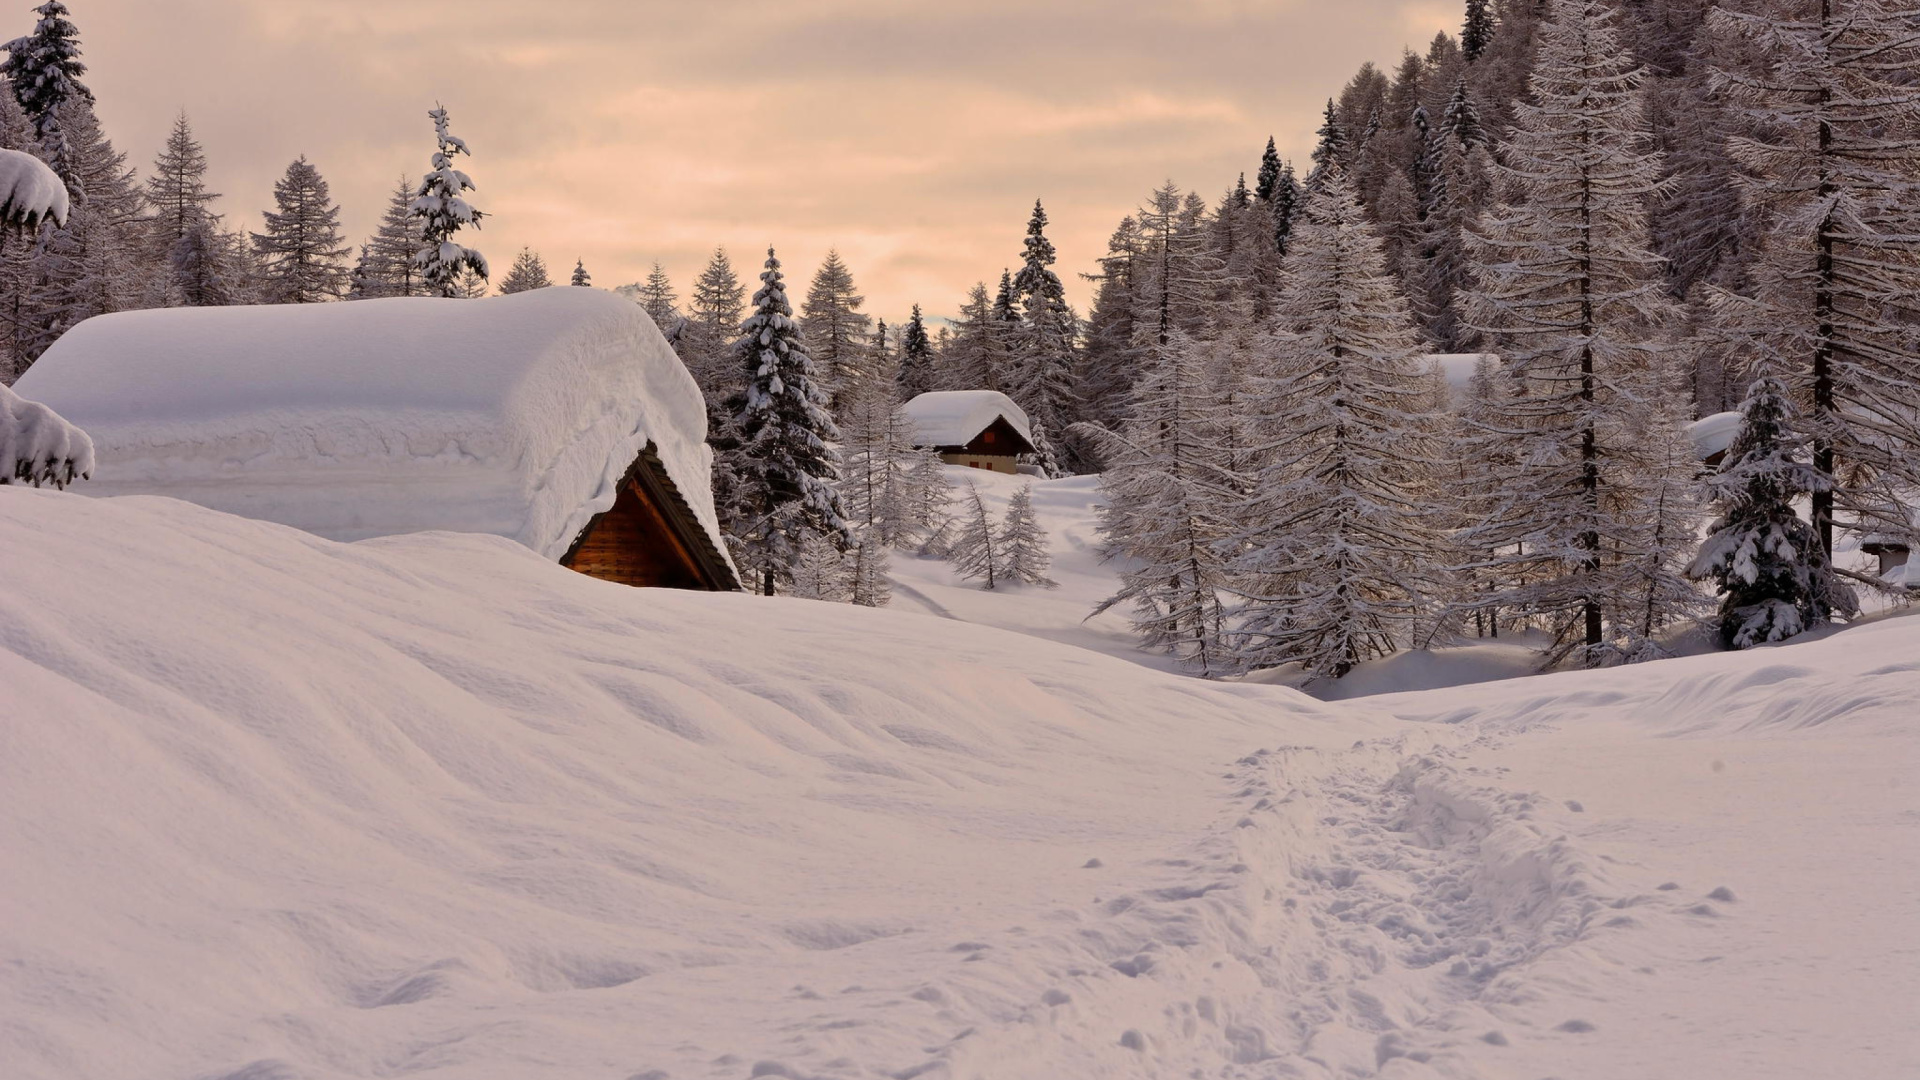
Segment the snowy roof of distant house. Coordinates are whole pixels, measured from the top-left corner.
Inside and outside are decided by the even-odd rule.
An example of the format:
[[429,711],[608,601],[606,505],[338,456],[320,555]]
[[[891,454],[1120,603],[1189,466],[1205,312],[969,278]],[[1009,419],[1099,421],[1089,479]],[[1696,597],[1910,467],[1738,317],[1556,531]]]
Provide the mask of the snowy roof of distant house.
[[924,446],[966,446],[997,420],[1003,417],[1031,447],[1033,439],[1028,418],[1022,409],[1003,393],[987,390],[936,391],[920,394],[904,404],[903,408],[913,423],[917,442]]
[[1728,411],[1709,415],[1693,422],[1686,427],[1686,433],[1700,459],[1704,460],[1729,450],[1741,429],[1742,415],[1739,411]]
[[275,521],[341,541],[429,530],[487,533],[508,537],[551,559],[560,559],[594,516],[610,508],[622,479],[650,445],[683,506],[723,562],[727,558],[713,509],[705,408],[700,389],[641,308],[602,290],[552,288],[487,299],[396,298],[325,304],[135,311],[88,319],[64,335],[19,381],[20,392],[50,405],[92,435],[99,463],[88,495],[163,494],[239,515]]

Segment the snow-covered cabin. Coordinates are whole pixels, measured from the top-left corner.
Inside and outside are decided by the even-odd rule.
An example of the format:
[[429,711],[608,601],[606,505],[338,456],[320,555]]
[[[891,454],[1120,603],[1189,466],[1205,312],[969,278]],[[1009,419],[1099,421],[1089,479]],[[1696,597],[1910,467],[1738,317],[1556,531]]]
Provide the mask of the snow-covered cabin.
[[1687,425],[1686,434],[1703,465],[1712,468],[1720,466],[1739,433],[1742,423],[1742,414],[1736,410],[1708,415]]
[[402,298],[326,304],[135,311],[92,318],[65,334],[19,381],[19,391],[54,408],[92,435],[98,464],[88,495],[161,494],[344,541],[430,530],[496,534],[586,574],[628,584],[723,590],[739,587],[714,515],[702,393],[642,308],[604,291],[552,288],[481,300]]
[[984,390],[924,392],[905,403],[903,409],[914,425],[916,444],[936,451],[948,463],[1012,474],[1017,473],[1017,456],[1034,452],[1030,423],[1024,411],[1002,392]]

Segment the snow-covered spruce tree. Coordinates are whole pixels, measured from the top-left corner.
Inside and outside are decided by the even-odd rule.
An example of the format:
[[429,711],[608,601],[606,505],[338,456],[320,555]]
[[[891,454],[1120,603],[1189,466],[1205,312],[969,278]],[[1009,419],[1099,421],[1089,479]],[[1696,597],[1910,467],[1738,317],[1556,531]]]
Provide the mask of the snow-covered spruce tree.
[[1310,157],[1314,164],[1303,185],[1308,194],[1316,190],[1323,181],[1326,170],[1337,164],[1344,164],[1349,152],[1348,139],[1346,131],[1339,118],[1333,101],[1329,98],[1324,111],[1322,124],[1316,133],[1318,142]]
[[1225,512],[1238,479],[1226,470],[1217,438],[1221,427],[1220,404],[1203,373],[1195,344],[1177,330],[1166,348],[1153,350],[1136,388],[1134,408],[1117,433],[1095,432],[1106,466],[1099,481],[1104,500],[1100,521],[1107,556],[1125,559],[1120,589],[1095,608],[1094,615],[1123,603],[1130,608],[1132,625],[1147,647],[1166,651],[1208,677],[1233,670],[1224,639],[1222,592],[1228,584],[1222,545],[1232,529]]
[[935,357],[920,305],[913,304],[909,322],[902,337],[897,381],[900,395],[904,400],[934,389],[934,369]]
[[1050,476],[1061,471],[1050,437],[1075,420],[1075,409],[1071,399],[1078,320],[1066,301],[1062,283],[1052,267],[1056,259],[1055,249],[1044,233],[1049,220],[1041,203],[1037,200],[1027,228],[1022,269],[1012,278],[1013,297],[1019,306],[1020,320],[1014,336],[1004,390],[1028,415],[1041,468]]
[[583,259],[577,259],[576,266],[572,272],[569,283],[570,287],[591,287],[591,277],[585,267]]
[[1481,56],[1492,41],[1495,33],[1495,23],[1487,0],[1467,0],[1465,18],[1459,41],[1464,58],[1470,63]]
[[470,225],[478,229],[485,213],[469,205],[464,193],[476,189],[469,176],[452,165],[455,155],[471,153],[463,140],[450,134],[448,114],[444,107],[437,107],[428,114],[434,123],[438,147],[431,159],[431,169],[423,179],[408,209],[420,222],[420,245],[412,257],[426,294],[457,298],[471,291],[471,283],[462,281],[463,272],[484,281],[490,276],[486,258],[476,250],[461,245],[454,239],[461,228]]
[[49,0],[34,9],[40,17],[32,33],[7,43],[8,58],[0,64],[0,77],[5,77],[19,106],[31,124],[38,153],[68,185],[70,191],[84,201],[85,194],[65,126],[69,103],[93,104],[94,95],[78,78],[88,70],[80,59],[78,32],[62,0]]
[[303,156],[292,162],[273,189],[277,210],[264,212],[265,232],[252,234],[252,241],[263,263],[262,297],[271,303],[308,303],[341,298],[349,285],[349,271],[344,261],[349,249],[340,236],[339,221],[340,209],[332,203],[327,183]]
[[840,436],[825,406],[825,394],[813,384],[813,366],[792,315],[777,257],[770,247],[752,312],[743,324],[734,350],[745,379],[745,394],[736,418],[739,446],[733,465],[738,476],[740,561],[748,572],[759,575],[761,592],[772,596],[781,582],[790,580],[804,540],[811,535],[843,551],[854,542],[837,493],[838,459],[830,444]]
[[820,380],[836,407],[841,394],[853,392],[859,384],[872,377],[872,357],[869,343],[872,331],[872,317],[859,310],[865,299],[858,292],[851,272],[837,250],[831,248],[811,281],[801,312],[804,336],[818,367]]
[[1788,386],[1780,379],[1764,378],[1755,382],[1741,406],[1742,426],[1709,490],[1721,510],[1688,570],[1691,577],[1713,581],[1723,598],[1719,615],[1719,637],[1728,648],[1742,649],[1787,638],[1826,623],[1829,611],[1852,615],[1858,607],[1850,589],[1838,579],[1814,529],[1794,510],[1794,501],[1833,483],[1828,475],[1796,458],[1803,441],[1793,430],[1793,415]]
[[552,285],[543,259],[528,247],[523,247],[499,285],[498,290],[501,295],[509,295],[548,287]]
[[946,548],[945,556],[961,579],[981,581],[983,589],[992,590],[1005,578],[1005,555],[1000,546],[1000,538],[983,500],[974,484],[968,482],[965,494],[961,498],[956,530]]
[[362,253],[353,273],[350,299],[365,299],[400,296],[438,295],[427,288],[414,257],[423,247],[423,220],[411,211],[416,185],[404,176],[399,179],[375,232],[363,246]]
[[1269,204],[1276,254],[1282,258],[1287,254],[1294,221],[1305,194],[1296,178],[1292,165],[1288,162],[1283,164],[1273,198]]
[[1752,296],[1721,292],[1713,297],[1723,322],[1753,358],[1752,371],[1785,379],[1811,447],[1811,466],[1829,481],[1811,490],[1813,526],[1830,558],[1836,523],[1910,536],[1914,529],[1889,486],[1911,491],[1920,484],[1920,303],[1920,84],[1920,8],[1896,0],[1810,0],[1757,7],[1752,13],[1717,7],[1708,16],[1715,28],[1747,37],[1772,64],[1771,70],[1719,71],[1718,85],[1750,110],[1765,138],[1735,136],[1731,146],[1735,160],[1755,176],[1743,187],[1747,199],[1770,212],[1772,223],[1751,266]]
[[1270,372],[1251,409],[1269,420],[1268,451],[1257,460],[1235,531],[1238,658],[1248,668],[1295,663],[1314,678],[1340,678],[1360,662],[1415,644],[1410,631],[1447,590],[1439,568],[1445,522],[1433,483],[1432,420],[1422,358],[1425,348],[1345,169],[1328,165],[1304,209],[1277,299]]
[[1498,485],[1501,503],[1460,537],[1465,548],[1488,553],[1470,570],[1512,583],[1480,601],[1544,622],[1556,642],[1546,657],[1551,665],[1574,653],[1583,666],[1610,662],[1609,629],[1624,636],[1634,624],[1629,564],[1644,553],[1649,463],[1643,455],[1648,427],[1661,419],[1647,404],[1660,390],[1653,376],[1656,356],[1678,313],[1664,290],[1661,264],[1650,248],[1645,208],[1658,183],[1660,159],[1647,148],[1641,108],[1642,75],[1620,47],[1611,11],[1597,0],[1550,0],[1548,21],[1540,26],[1531,102],[1520,102],[1498,172],[1519,200],[1490,210],[1466,237],[1478,284],[1462,294],[1466,320],[1506,362],[1524,390],[1495,422],[1497,433],[1522,441],[1513,472]]
[[1032,486],[1029,482],[1011,497],[999,537],[1000,549],[1004,562],[1004,574],[1007,581],[1053,588],[1059,584],[1047,576],[1051,561],[1047,533],[1039,526],[1032,503]]

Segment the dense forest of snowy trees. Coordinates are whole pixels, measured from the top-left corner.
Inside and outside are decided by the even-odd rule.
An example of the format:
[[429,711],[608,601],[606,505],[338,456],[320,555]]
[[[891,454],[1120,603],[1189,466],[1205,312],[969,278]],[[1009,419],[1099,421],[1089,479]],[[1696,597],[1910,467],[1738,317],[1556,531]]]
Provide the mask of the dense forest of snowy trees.
[[[884,604],[887,551],[952,552],[966,574],[1039,581],[1032,516],[994,528],[978,498],[951,500],[936,457],[917,448],[899,406],[929,389],[1006,392],[1032,420],[1034,474],[1102,473],[1106,540],[1141,638],[1210,675],[1285,663],[1333,678],[1368,658],[1461,635],[1543,634],[1546,662],[1598,665],[1659,656],[1664,638],[1713,607],[1699,579],[1724,593],[1728,643],[1765,641],[1854,610],[1832,551],[1847,531],[1911,538],[1920,444],[1920,9],[1886,0],[1465,0],[1460,25],[1384,69],[1368,62],[1326,102],[1311,157],[1295,166],[1270,138],[1216,200],[1168,181],[1148,191],[1087,266],[1091,308],[1070,307],[1045,205],[1036,201],[1002,268],[967,291],[954,320],[877,320],[840,252],[828,252],[793,311],[772,257],[752,304],[726,251],[717,249],[683,296],[658,262],[644,281],[619,287],[666,332],[706,397],[722,523],[762,590]],[[320,169],[303,157],[290,164],[257,231],[230,223],[207,185],[207,155],[181,114],[144,182],[100,128],[67,7],[49,0],[0,66],[0,145],[39,155],[72,192],[71,216],[0,244],[0,382],[8,382],[80,319],[122,308],[485,294],[489,267],[462,239],[481,223],[445,108],[432,110],[436,141],[423,179],[402,177],[356,257]],[[1755,422],[1726,476],[1704,487],[1684,425],[1741,406]],[[503,294],[552,285],[544,259],[525,248],[497,286]],[[1426,355],[1481,353],[1470,383],[1447,386]],[[1711,556],[1695,557],[1710,500],[1722,515]],[[1768,529],[1773,562],[1726,554]],[[1804,535],[1785,520],[1797,496],[1808,508]]]

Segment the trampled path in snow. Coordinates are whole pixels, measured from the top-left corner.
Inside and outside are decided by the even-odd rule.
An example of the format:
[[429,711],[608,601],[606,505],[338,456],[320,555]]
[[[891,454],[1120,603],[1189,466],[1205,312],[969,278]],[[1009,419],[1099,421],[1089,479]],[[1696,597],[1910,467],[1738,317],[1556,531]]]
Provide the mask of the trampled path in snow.
[[[1903,1077],[1920,1074],[1920,802],[1915,796],[1920,621],[1894,618],[1795,647],[1330,704],[1273,686],[1207,683],[947,618],[782,600],[632,590],[579,578],[497,538],[427,535],[342,545],[172,502],[0,489],[0,545],[60,555],[0,565],[0,1059],[11,1077],[292,1080],[356,1077],[564,1078],[1351,1078]],[[965,595],[927,590],[964,619]]]

